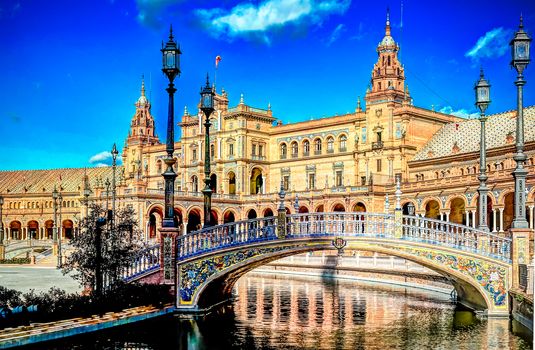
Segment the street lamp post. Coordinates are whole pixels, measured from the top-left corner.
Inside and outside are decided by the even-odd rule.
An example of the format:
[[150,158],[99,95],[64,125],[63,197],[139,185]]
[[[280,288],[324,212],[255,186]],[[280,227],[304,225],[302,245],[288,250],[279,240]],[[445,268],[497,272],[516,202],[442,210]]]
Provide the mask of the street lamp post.
[[53,225],[54,223],[53,232],[53,252],[56,256],[58,253],[58,232],[57,217],[57,208],[58,192],[56,187],[55,185],[52,193],[53,201],[54,220]]
[[62,266],[62,236],[63,232],[62,217],[62,202],[63,198],[61,192],[60,192],[58,196],[59,208],[59,216],[58,220],[60,225],[59,227],[58,242],[58,262],[57,266],[60,267]]
[[210,86],[208,74],[207,76],[206,85],[201,90],[201,109],[205,115],[205,120],[204,124],[205,128],[205,155],[204,170],[205,180],[204,178],[205,186],[203,190],[202,189],[204,200],[204,227],[211,227],[211,200],[212,190],[210,186],[210,140],[209,129],[211,125],[209,117],[214,110],[214,94],[213,90]]
[[88,211],[89,199],[88,199],[91,193],[91,190],[88,183],[86,181],[83,194],[84,198],[85,212],[85,217],[88,217]]
[[2,210],[4,202],[4,199],[1,195],[0,197],[0,260],[1,260],[5,259],[5,255],[4,238],[4,230],[3,219]]
[[177,176],[173,169],[175,161],[173,157],[174,149],[174,93],[177,91],[173,82],[176,76],[180,74],[180,57],[181,51],[174,40],[171,26],[168,40],[164,48],[162,43],[162,50],[161,48],[163,63],[162,70],[169,80],[167,91],[169,96],[167,130],[166,149],[167,157],[164,161],[167,167],[163,175],[165,182],[165,206],[164,211],[163,227],[175,227],[174,216],[174,182]]
[[115,223],[115,213],[116,191],[116,162],[118,154],[117,147],[116,149],[116,145],[114,142],[113,147],[111,152],[112,156],[112,170],[113,168],[112,175],[112,214],[111,225],[112,230],[111,232],[113,236],[114,225]]
[[300,208],[298,196],[297,192],[295,196],[294,207],[296,215],[298,212],[299,214],[299,208]]
[[520,20],[519,29],[510,43],[512,56],[511,65],[517,70],[517,80],[514,82],[517,87],[517,105],[516,140],[516,152],[513,157],[516,162],[516,167],[512,174],[514,178],[515,182],[514,211],[514,218],[512,224],[512,228],[529,228],[526,218],[525,208],[526,202],[526,194],[525,194],[527,171],[524,167],[526,156],[523,151],[524,143],[523,108],[523,86],[526,82],[523,78],[523,72],[530,61],[529,54],[529,50],[531,39],[523,29],[523,21],[521,16]]
[[484,77],[483,68],[480,71],[480,77],[474,88],[476,97],[476,105],[480,111],[480,120],[481,124],[480,131],[480,172],[478,178],[480,182],[478,189],[479,197],[479,222],[478,229],[489,232],[489,229],[487,223],[487,194],[489,189],[486,184],[488,177],[486,174],[486,138],[485,123],[487,119],[485,112],[490,102],[490,85]]

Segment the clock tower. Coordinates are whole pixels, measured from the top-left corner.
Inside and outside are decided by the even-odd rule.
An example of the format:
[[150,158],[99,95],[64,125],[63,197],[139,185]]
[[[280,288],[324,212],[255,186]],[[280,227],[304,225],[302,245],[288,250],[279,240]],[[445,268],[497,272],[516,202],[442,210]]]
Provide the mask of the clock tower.
[[392,102],[402,104],[404,100],[409,99],[408,93],[405,89],[404,82],[405,80],[404,69],[398,58],[399,47],[392,37],[390,23],[389,12],[387,9],[387,14],[385,30],[385,35],[377,47],[378,56],[378,60],[372,71],[371,88],[367,93],[365,98],[368,105],[387,102]]

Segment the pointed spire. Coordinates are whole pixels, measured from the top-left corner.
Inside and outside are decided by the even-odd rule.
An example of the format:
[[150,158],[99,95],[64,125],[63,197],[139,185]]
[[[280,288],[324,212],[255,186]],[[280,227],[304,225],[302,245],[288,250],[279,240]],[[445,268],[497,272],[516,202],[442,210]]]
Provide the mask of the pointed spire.
[[145,89],[144,78],[144,74],[142,74],[142,81],[141,92],[141,96],[145,96]]
[[361,101],[360,96],[358,96],[357,105],[357,111],[360,112],[361,110]]
[[244,103],[244,98],[243,93],[241,93],[240,98],[240,103],[238,103],[243,105]]
[[480,78],[483,79],[484,78],[484,74],[482,66],[480,66]]
[[268,104],[268,109],[266,110],[271,111],[271,105],[269,101]]
[[185,116],[189,115],[187,106],[185,106],[184,109],[184,114]]
[[521,12],[520,17],[519,29],[522,30],[524,26],[523,25],[523,16]]
[[385,34],[386,36],[390,36],[391,35],[390,24],[390,14],[388,6],[387,8],[387,16],[386,21]]
[[174,37],[173,36],[173,31],[172,24],[170,24],[170,29],[169,40],[172,41]]

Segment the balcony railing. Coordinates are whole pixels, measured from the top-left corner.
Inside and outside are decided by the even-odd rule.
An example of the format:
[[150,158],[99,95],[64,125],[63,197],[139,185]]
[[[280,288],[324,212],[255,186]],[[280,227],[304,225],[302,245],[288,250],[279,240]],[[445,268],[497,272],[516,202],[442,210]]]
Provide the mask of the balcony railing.
[[381,149],[385,146],[384,145],[382,141],[376,141],[378,142],[373,142],[372,145],[372,150],[376,150]]

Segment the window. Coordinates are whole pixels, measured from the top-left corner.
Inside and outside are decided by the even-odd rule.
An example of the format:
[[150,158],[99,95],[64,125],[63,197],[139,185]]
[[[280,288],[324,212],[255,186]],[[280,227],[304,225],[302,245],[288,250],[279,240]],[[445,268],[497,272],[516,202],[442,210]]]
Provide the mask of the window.
[[192,160],[195,161],[197,160],[197,149],[193,149],[192,152]]
[[292,158],[297,158],[298,154],[298,143],[294,141],[293,143],[292,141],[291,148],[292,154]]
[[210,151],[211,159],[214,159],[215,157],[215,146],[216,145],[212,144],[210,146]]
[[377,159],[377,172],[381,172],[382,170],[382,159]]
[[381,142],[382,140],[382,132],[377,132],[377,142]]
[[283,187],[285,191],[289,191],[289,175],[285,175],[284,177],[283,175]]
[[361,137],[362,143],[366,143],[367,141],[367,131],[366,127],[363,127],[361,130]]
[[387,65],[390,66],[391,64],[391,58],[389,55],[387,58]]
[[287,145],[284,143],[282,143],[280,147],[280,159],[286,159],[287,155]]
[[229,156],[234,156],[234,144],[230,143],[232,144],[229,144]]
[[258,145],[254,144],[252,146],[252,156],[256,156],[256,146]]
[[308,185],[309,189],[315,189],[315,174],[309,174],[308,179]]
[[198,181],[197,176],[192,176],[191,181],[192,179],[192,191],[194,192],[198,192]]
[[361,176],[361,186],[365,186],[366,184],[366,176]]
[[336,173],[336,186],[339,187],[343,186],[343,179],[342,172],[341,170],[337,170]]
[[334,151],[334,139],[331,137],[330,136],[327,140],[327,152],[329,153],[333,153]]
[[339,140],[340,142],[339,147],[339,151],[342,152],[346,152],[347,150],[347,137],[345,135],[341,135]]
[[258,154],[261,158],[262,157],[264,152],[263,151],[263,145],[259,145],[258,148]]
[[321,138],[320,140],[319,138],[314,141],[314,146],[315,154],[317,155],[321,154],[322,147],[321,142]]
[[310,152],[310,142],[307,140],[306,139],[303,143],[303,154],[304,156],[308,156]]

